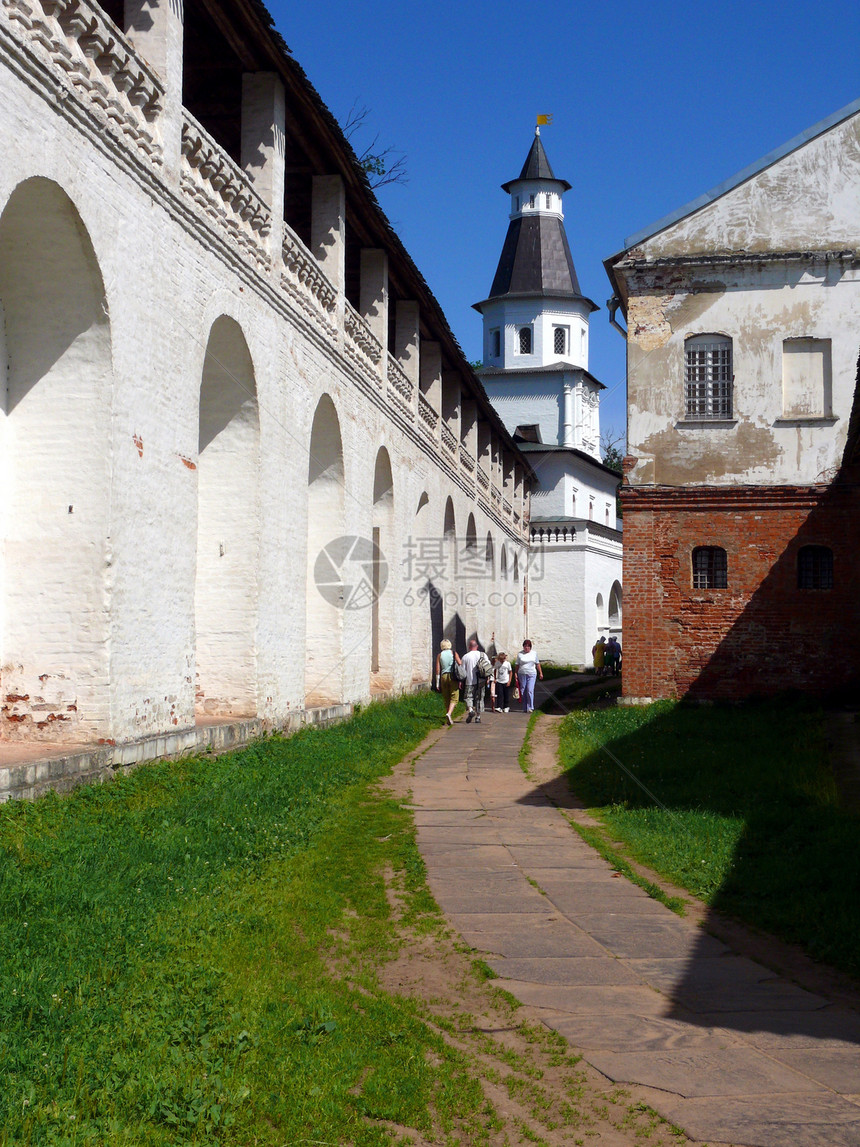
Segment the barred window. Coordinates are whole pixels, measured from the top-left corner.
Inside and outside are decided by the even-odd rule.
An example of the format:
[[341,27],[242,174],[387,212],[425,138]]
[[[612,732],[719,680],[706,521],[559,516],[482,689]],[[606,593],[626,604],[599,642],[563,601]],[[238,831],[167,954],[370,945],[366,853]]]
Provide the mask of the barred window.
[[698,547],[693,550],[692,559],[693,589],[722,589],[727,588],[727,555],[725,550],[719,547]]
[[522,327],[519,331],[519,350],[520,354],[530,354],[532,347],[532,332],[530,327]]
[[491,350],[492,356],[496,358],[500,357],[501,351],[501,333],[499,329],[491,331],[492,348]]
[[552,198],[551,194],[546,194],[546,208],[549,210],[552,206]]
[[831,549],[824,546],[811,545],[802,547],[798,554],[798,589],[829,590],[833,588],[833,554]]
[[567,347],[567,333],[566,328],[559,326],[554,328],[554,354],[565,354]]
[[688,419],[724,419],[732,417],[733,405],[732,386],[733,382],[732,339],[715,335],[701,335],[687,339],[685,343],[685,414]]

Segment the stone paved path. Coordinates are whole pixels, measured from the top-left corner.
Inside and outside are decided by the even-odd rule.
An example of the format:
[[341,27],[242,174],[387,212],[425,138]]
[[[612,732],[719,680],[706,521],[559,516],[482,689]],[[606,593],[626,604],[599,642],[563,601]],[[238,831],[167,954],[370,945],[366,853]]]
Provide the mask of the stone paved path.
[[416,763],[413,790],[418,839],[433,894],[456,929],[502,979],[497,982],[524,1003],[544,1009],[544,1022],[564,1035],[586,1060],[615,1082],[642,1085],[652,1106],[698,1141],[749,1147],[858,1147],[860,1143],[860,1014],[783,980],[763,966],[733,952],[691,922],[680,918],[613,871],[572,829],[563,814],[522,774],[517,757],[526,729],[526,716],[487,714],[480,725],[457,723]]

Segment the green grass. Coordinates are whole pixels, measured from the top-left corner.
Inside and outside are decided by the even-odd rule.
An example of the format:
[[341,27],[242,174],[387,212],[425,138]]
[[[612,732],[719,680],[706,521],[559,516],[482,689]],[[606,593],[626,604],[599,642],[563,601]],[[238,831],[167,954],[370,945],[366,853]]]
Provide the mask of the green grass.
[[685,912],[685,902],[682,898],[668,895],[660,886],[640,875],[609,843],[602,828],[597,826],[580,824],[571,819],[570,824],[575,831],[610,864],[613,869],[644,890],[650,897],[659,901],[678,915],[683,916]]
[[526,731],[518,756],[518,761],[525,776],[529,777],[531,760],[531,738],[536,724],[539,718],[539,710],[535,710],[531,714],[527,723]]
[[632,856],[715,907],[804,946],[813,956],[860,975],[860,818],[841,808],[827,761],[823,714],[813,704],[773,701],[733,706],[694,707],[665,701],[646,707],[572,712],[561,727],[561,758],[575,792],[598,814],[613,836],[626,844]]
[[126,1145],[338,1143],[381,1144],[391,1140],[378,1120],[395,1120],[425,1137],[458,1126],[479,1143],[484,1097],[456,1051],[423,1023],[415,1004],[380,990],[373,969],[396,953],[398,942],[382,872],[395,872],[404,921],[420,929],[436,920],[406,810],[373,792],[373,784],[440,722],[438,697],[426,695],[368,709],[345,725],[267,740],[217,759],[157,763],[111,783],[0,809],[0,1145]]

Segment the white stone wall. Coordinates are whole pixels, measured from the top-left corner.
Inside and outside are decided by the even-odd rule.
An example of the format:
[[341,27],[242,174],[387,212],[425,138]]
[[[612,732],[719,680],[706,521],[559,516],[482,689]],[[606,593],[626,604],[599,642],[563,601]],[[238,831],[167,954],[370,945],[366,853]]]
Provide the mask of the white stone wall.
[[548,518],[575,517],[592,520],[611,529],[616,529],[616,495],[617,479],[568,452],[529,452],[529,457],[540,484],[532,494],[531,518]]
[[[60,101],[50,71],[30,62],[26,81],[8,39],[0,39],[0,299],[9,377],[28,397],[2,413],[5,545],[0,571],[2,594],[2,737],[121,741],[193,725],[196,719],[252,713],[275,726],[305,706],[314,650],[307,650],[306,633],[319,593],[307,578],[314,547],[343,533],[371,538],[374,524],[374,459],[383,447],[390,458],[392,486],[385,522],[389,582],[385,592],[386,685],[397,691],[429,678],[430,612],[427,604],[409,607],[403,560],[422,500],[421,530],[438,539],[450,497],[458,534],[473,512],[477,535],[524,562],[523,525],[482,506],[466,474],[454,479],[433,437],[346,353],[344,330],[283,289],[278,252],[270,268],[253,233],[232,240],[199,199],[97,123],[72,94]],[[325,395],[336,412],[342,448],[342,514],[308,520],[309,445],[314,414]],[[336,650],[339,701],[356,702],[371,697],[372,610],[339,610],[336,625],[321,639]],[[28,224],[47,260],[37,277],[22,242],[20,219],[4,213],[24,181],[37,179],[26,201],[35,213]],[[521,630],[521,605],[485,607],[479,598],[480,625]],[[89,291],[70,292],[68,273],[76,258],[89,278]],[[208,403],[206,382],[217,388],[217,376],[232,382]],[[50,352],[49,361],[29,361],[40,347]]]
[[[540,658],[561,664],[590,665],[592,647],[600,633],[621,635],[621,616],[616,627],[608,625],[608,604],[614,587],[620,596],[621,568],[621,542],[617,539],[602,538],[579,529],[574,541],[534,542],[531,549],[529,583],[529,632]],[[603,598],[604,616],[600,615],[597,605],[598,594]]]

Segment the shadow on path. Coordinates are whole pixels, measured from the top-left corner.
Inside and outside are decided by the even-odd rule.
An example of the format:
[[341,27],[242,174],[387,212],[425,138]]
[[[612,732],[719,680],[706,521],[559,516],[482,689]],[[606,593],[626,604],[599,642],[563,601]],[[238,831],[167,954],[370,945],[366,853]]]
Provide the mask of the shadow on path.
[[[480,952],[516,998],[541,1009],[545,1024],[562,1033],[596,1068],[615,1081],[639,1085],[652,1106],[701,1141],[781,1147],[855,1147],[860,1141],[860,1015],[823,990],[810,991],[720,939],[703,932],[694,919],[681,919],[612,870],[570,827],[562,810],[574,803],[563,778],[535,786],[525,778],[516,760],[526,729],[525,717],[514,713],[489,719],[480,727],[457,724],[416,765],[414,796],[418,837],[433,894],[464,939]],[[774,832],[766,807],[749,808],[738,855],[749,855],[749,843]],[[630,760],[637,737],[653,736],[657,729],[619,738],[612,751]],[[775,880],[790,871],[778,853],[772,866]]]

